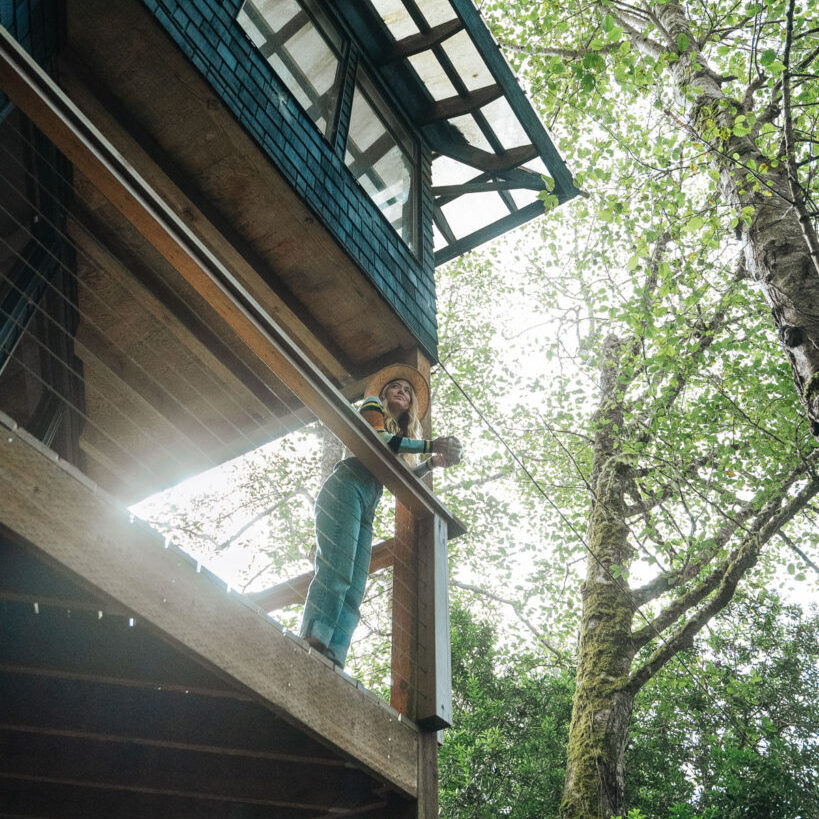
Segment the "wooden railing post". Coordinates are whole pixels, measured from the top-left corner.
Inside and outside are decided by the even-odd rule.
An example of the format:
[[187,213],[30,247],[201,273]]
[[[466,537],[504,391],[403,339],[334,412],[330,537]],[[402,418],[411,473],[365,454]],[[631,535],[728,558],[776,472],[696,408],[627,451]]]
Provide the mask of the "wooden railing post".
[[447,535],[445,522],[436,515],[417,517],[407,508],[397,502],[396,509],[396,531],[394,544],[393,608],[392,673],[391,705],[427,730],[436,731],[449,726],[452,718],[448,591]]
[[419,736],[417,802],[406,814],[407,819],[432,819],[438,816],[438,750],[437,731],[450,725],[452,717],[448,590],[447,530],[445,520],[435,515],[416,517],[408,508],[397,502],[394,548],[392,664],[391,705],[417,723],[423,729]]

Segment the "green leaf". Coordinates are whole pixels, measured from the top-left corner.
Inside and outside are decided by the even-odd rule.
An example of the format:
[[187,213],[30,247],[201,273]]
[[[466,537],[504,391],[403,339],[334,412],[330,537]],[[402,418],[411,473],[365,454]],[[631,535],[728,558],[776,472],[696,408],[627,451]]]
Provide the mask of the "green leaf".
[[763,51],[759,59],[761,65],[766,66],[770,66],[776,58],[776,52],[772,49],[768,49]]

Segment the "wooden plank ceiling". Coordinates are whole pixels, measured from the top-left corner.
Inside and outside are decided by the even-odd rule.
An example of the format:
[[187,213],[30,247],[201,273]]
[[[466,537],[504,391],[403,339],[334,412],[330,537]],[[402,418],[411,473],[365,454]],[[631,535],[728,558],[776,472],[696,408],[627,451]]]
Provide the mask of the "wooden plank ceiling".
[[[67,39],[59,70],[60,84],[129,161],[339,388],[347,387],[353,399],[362,377],[416,344],[397,316],[287,185],[140,3],[67,3]],[[81,432],[78,457],[71,460],[100,485],[127,504],[252,449],[313,419],[297,399],[264,367],[206,303],[75,168],[66,235],[75,257],[77,329],[73,344],[84,385],[83,406],[77,401]],[[24,351],[45,347],[32,325]],[[26,425],[23,415],[0,399],[0,407]],[[12,151],[20,148],[7,136]]]
[[36,552],[18,545],[6,534],[0,535],[0,691],[0,816],[64,819],[98,816],[171,818],[224,817],[295,819],[329,816],[396,816],[407,803],[370,776],[281,719],[240,688],[164,641],[149,625],[119,606],[89,592],[66,572],[46,563]]

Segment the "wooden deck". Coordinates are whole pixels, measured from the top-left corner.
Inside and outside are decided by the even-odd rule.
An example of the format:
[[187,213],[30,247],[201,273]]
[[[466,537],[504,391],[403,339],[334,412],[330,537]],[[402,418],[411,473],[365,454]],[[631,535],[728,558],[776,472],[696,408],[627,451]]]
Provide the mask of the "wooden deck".
[[0,575],[3,634],[0,653],[3,804],[0,815],[17,815],[16,804],[26,805],[26,815],[64,817],[81,815],[299,817],[350,815],[401,816],[418,797],[419,729],[310,649],[186,556],[140,522],[85,478],[3,417],[0,421],[0,516],[4,530]]

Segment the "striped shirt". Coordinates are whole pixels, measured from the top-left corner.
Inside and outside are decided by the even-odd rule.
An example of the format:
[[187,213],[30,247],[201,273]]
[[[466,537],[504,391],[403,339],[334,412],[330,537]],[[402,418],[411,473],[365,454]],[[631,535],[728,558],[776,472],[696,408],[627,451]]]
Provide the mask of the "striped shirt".
[[374,396],[368,396],[364,401],[359,410],[360,413],[374,429],[384,443],[395,453],[426,454],[432,453],[432,441],[408,438],[398,434],[390,433],[385,426],[385,414],[381,400]]

